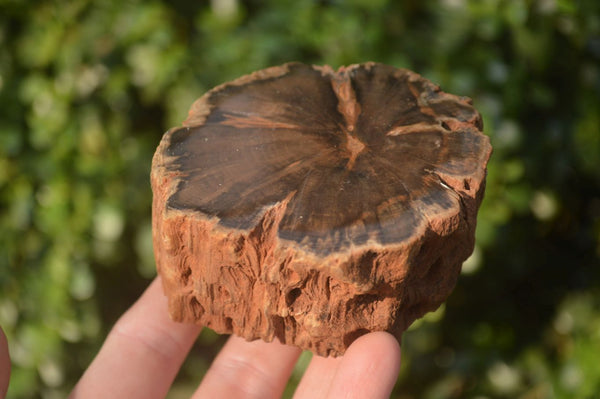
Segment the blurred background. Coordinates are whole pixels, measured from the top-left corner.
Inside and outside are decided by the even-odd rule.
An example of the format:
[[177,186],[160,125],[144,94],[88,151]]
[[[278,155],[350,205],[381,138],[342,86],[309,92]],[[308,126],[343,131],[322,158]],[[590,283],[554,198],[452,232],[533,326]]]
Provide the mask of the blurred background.
[[[393,398],[593,398],[600,393],[600,57],[600,3],[596,0],[453,0],[251,1],[233,0],[193,1],[90,0],[44,1],[0,0],[0,323],[9,337],[13,366],[9,398],[63,398],[92,359],[114,321],[136,299],[155,274],[151,237],[149,170],[152,156],[164,131],[185,119],[189,105],[211,87],[261,68],[292,61],[339,66],[371,60],[415,70],[451,93],[472,97],[495,149],[489,167],[486,197],[480,210],[475,253],[465,264],[458,285],[446,304],[413,325],[403,338],[403,364]],[[178,378],[169,398],[186,398],[194,389],[224,339],[205,329]],[[289,396],[311,356],[304,353],[285,394]]]

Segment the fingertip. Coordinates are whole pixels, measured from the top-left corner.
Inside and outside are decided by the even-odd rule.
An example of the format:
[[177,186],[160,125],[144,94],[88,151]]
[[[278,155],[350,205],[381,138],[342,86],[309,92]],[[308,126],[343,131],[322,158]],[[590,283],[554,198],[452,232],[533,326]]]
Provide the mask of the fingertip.
[[399,341],[392,335],[386,332],[379,331],[367,334],[360,337],[348,348],[348,352],[369,353],[368,357],[378,358],[388,366],[392,370],[396,370],[396,375],[399,371],[401,362],[401,349]]
[[395,337],[385,332],[373,332],[360,337],[348,348],[345,354],[329,391],[328,397],[335,398],[384,398],[389,398],[394,387],[400,368],[401,355],[399,343]]

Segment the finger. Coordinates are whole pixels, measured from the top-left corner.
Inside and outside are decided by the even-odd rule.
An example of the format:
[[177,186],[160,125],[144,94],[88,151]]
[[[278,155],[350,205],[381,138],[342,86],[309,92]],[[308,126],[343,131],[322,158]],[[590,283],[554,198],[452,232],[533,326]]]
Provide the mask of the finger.
[[266,343],[262,341],[248,342],[241,338],[232,336],[216,358],[194,395],[194,399],[207,398],[242,398],[251,399],[256,398],[265,399],[281,397],[294,366],[301,352],[299,348],[283,345],[278,342]]
[[8,390],[11,368],[11,364],[10,360],[8,344],[6,336],[0,327],[0,398],[5,398]]
[[160,279],[156,278],[139,299],[117,322],[108,336],[102,348],[71,394],[71,398],[164,398],[168,391],[182,363],[202,328],[198,326],[173,322],[168,316],[167,301],[162,291]]
[[314,355],[309,364],[294,394],[294,399],[305,399],[322,398],[326,397],[333,379],[343,358],[342,357],[334,358],[326,358]]
[[390,334],[383,332],[375,332],[360,337],[350,346],[343,357],[332,382],[327,397],[331,398],[343,398],[347,399],[358,398],[387,399],[391,394],[399,372],[400,364],[400,347],[398,341]]

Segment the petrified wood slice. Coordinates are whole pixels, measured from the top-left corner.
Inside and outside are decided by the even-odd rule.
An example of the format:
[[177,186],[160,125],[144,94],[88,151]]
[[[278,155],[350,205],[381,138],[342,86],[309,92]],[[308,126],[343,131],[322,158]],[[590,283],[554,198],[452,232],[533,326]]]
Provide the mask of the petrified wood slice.
[[483,195],[487,161],[492,151],[487,137],[481,134],[481,118],[468,99],[444,93],[438,87],[413,72],[373,63],[355,65],[337,70],[294,63],[259,71],[213,89],[195,102],[183,127],[168,130],[156,152],[152,169],[154,242],[156,259],[173,320],[203,324],[221,333],[234,333],[248,339],[278,340],[324,355],[340,355],[361,334],[377,330],[389,331],[398,337],[418,317],[437,308],[453,289],[462,263],[473,250],[477,210]]

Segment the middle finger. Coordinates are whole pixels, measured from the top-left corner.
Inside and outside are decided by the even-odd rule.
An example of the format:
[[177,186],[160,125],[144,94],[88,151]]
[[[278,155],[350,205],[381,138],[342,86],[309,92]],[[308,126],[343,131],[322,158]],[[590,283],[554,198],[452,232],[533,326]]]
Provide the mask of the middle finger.
[[209,398],[232,398],[265,399],[281,397],[294,366],[301,352],[300,348],[284,345],[276,341],[268,343],[259,340],[247,343],[243,338],[232,336],[228,341],[214,361],[200,385],[194,394],[192,399]]

